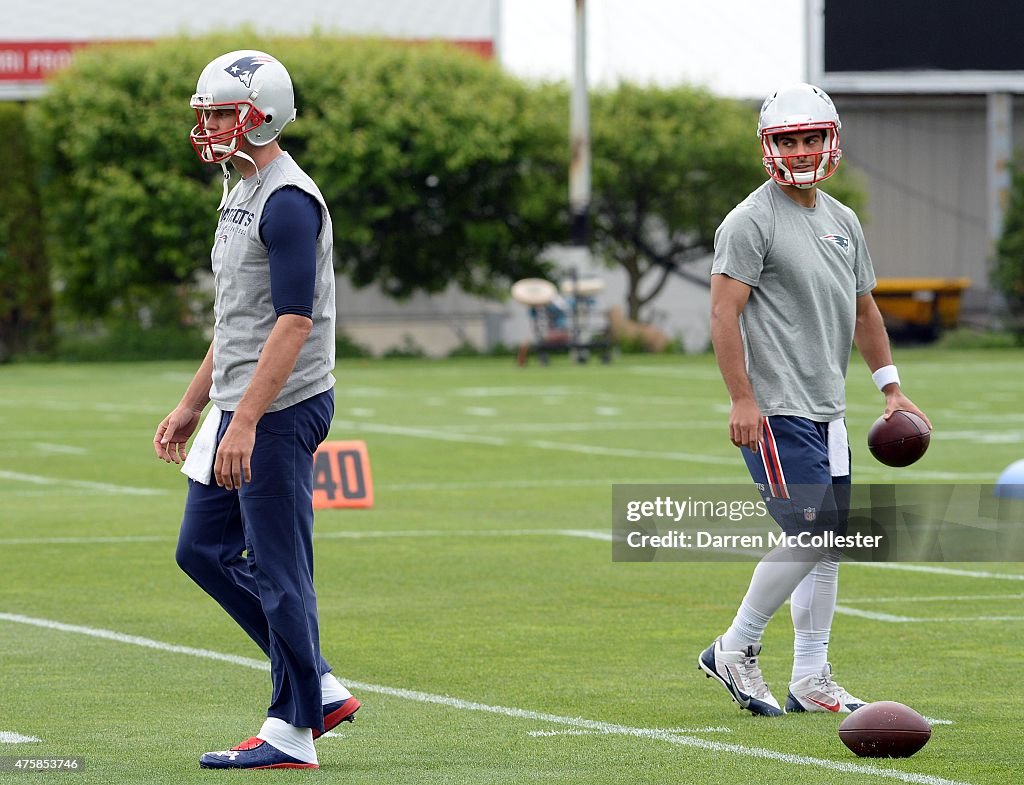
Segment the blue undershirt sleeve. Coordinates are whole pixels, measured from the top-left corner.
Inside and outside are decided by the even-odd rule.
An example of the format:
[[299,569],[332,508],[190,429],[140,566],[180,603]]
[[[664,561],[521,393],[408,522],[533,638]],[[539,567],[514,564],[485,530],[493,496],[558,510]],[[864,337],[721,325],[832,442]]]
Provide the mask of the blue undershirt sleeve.
[[277,315],[294,314],[312,318],[316,272],[317,240],[322,227],[322,217],[320,205],[313,196],[294,186],[285,186],[274,192],[266,202],[259,225],[259,235],[269,252],[272,302]]

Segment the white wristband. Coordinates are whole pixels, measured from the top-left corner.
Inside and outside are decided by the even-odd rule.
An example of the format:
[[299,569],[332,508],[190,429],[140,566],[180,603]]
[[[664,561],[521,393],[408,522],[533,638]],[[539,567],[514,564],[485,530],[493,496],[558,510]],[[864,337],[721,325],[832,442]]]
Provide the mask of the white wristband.
[[877,387],[881,391],[888,385],[895,382],[898,385],[900,381],[897,369],[895,365],[888,365],[880,368],[872,373],[872,378]]

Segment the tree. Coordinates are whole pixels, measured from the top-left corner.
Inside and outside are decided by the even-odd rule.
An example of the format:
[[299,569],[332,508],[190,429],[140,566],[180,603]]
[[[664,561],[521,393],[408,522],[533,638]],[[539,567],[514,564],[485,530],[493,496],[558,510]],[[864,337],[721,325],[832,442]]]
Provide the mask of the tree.
[[[685,86],[666,88],[623,84],[612,90],[597,93],[592,97],[593,195],[592,209],[594,250],[610,264],[623,266],[628,276],[628,311],[630,319],[641,320],[644,307],[659,294],[673,270],[687,276],[687,265],[713,252],[714,231],[728,212],[766,179],[756,135],[757,108],[735,100],[716,97],[702,89]],[[824,189],[856,208],[860,200],[844,178],[837,174]]]
[[565,110],[551,114],[525,85],[475,56],[441,44],[417,46],[393,42],[351,41],[339,50],[343,56],[308,56],[296,64],[297,78],[315,120],[296,130],[305,145],[303,160],[331,205],[339,264],[359,287],[375,281],[396,298],[418,291],[438,292],[454,281],[467,292],[492,295],[507,292],[511,281],[548,271],[537,259],[544,246],[564,235],[567,211]]
[[995,265],[993,271],[993,285],[1005,296],[1010,318],[1010,325],[1020,341],[1024,341],[1024,166],[1018,161],[1012,168],[1012,175],[1009,202],[1005,213],[1002,234],[997,244]]
[[0,193],[0,362],[6,361],[15,353],[48,350],[52,344],[53,300],[50,291],[49,269],[44,251],[40,198],[36,185],[36,169],[27,145],[29,136],[21,104],[0,104],[0,135],[5,141],[5,181]]
[[538,257],[542,248],[561,233],[567,201],[561,186],[564,168],[553,169],[551,148],[565,149],[563,126],[531,107],[531,91],[492,63],[448,45],[334,38],[274,39],[243,33],[131,46],[99,47],[81,52],[32,109],[35,149],[43,168],[50,256],[69,306],[79,315],[135,317],[143,307],[160,320],[187,321],[198,275],[207,269],[221,179],[219,169],[200,163],[186,136],[195,119],[188,105],[199,72],[212,57],[235,48],[262,48],[275,54],[289,69],[295,82],[300,122],[287,126],[281,142],[318,182],[333,213],[337,266],[361,286],[377,281],[394,296],[440,291],[453,282],[477,294],[506,290],[511,280],[547,271]]

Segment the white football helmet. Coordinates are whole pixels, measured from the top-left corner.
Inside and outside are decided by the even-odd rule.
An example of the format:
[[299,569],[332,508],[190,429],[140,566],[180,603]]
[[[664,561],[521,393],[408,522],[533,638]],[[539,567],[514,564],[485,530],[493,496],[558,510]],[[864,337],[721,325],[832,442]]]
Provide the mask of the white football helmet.
[[[839,130],[841,125],[837,111],[832,101],[826,93],[813,85],[801,83],[778,91],[767,97],[762,106],[759,117],[758,132],[764,154],[763,163],[769,175],[779,183],[803,189],[809,188],[831,176],[837,169],[841,156]],[[794,171],[789,159],[806,156],[785,155],[780,152],[776,142],[776,135],[796,132],[822,130],[824,138],[821,152],[816,154],[819,162],[809,171]]]
[[[295,119],[294,92],[289,74],[281,63],[266,53],[253,50],[239,50],[222,55],[208,64],[200,75],[191,104],[196,113],[197,123],[190,133],[191,143],[202,161],[210,163],[222,162],[236,154],[240,136],[255,146],[266,145],[279,137],[285,125]],[[234,121],[229,128],[209,132],[206,127],[208,113],[214,110],[234,111]]]

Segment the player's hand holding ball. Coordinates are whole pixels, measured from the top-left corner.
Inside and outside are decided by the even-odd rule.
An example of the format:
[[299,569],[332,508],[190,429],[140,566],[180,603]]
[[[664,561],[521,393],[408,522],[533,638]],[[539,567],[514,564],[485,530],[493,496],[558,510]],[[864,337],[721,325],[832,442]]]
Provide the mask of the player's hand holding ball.
[[913,464],[925,454],[930,442],[931,427],[927,420],[914,411],[899,409],[892,412],[888,418],[884,415],[878,418],[871,427],[868,434],[868,446],[872,455],[883,464],[894,467],[903,467]]

